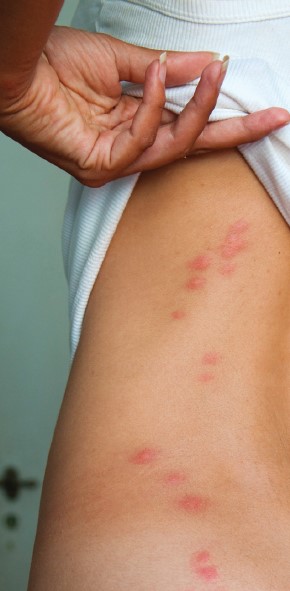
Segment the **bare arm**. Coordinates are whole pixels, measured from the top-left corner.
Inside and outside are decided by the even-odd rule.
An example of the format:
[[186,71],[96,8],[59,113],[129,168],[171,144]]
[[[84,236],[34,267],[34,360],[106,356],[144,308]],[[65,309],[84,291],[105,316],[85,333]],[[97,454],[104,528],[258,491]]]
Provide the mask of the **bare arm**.
[[50,32],[57,18],[64,0],[12,0],[0,0],[0,72],[0,98],[13,98],[26,90],[31,82],[37,63]]

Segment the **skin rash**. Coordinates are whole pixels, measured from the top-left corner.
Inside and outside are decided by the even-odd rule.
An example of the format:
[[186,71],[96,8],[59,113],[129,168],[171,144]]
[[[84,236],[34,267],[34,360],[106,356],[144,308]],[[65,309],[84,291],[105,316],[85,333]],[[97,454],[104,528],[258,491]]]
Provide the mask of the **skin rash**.
[[186,268],[190,270],[193,274],[185,283],[186,290],[195,291],[199,291],[206,287],[207,283],[206,271],[210,269],[218,271],[219,275],[226,277],[231,277],[237,269],[237,265],[233,260],[248,247],[248,236],[249,224],[245,219],[240,219],[228,226],[228,229],[223,239],[213,250],[211,257],[207,252],[201,253],[194,258],[186,261]]
[[[201,253],[186,262],[186,267],[190,275],[185,284],[186,290],[192,292],[204,290],[209,282],[208,271],[218,273],[220,277],[232,278],[238,269],[237,262],[242,252],[248,248],[248,235],[249,225],[246,220],[240,219],[230,225],[223,239],[214,249],[210,256],[207,252]],[[156,473],[156,480],[162,483],[166,490],[174,492],[181,491],[176,497],[171,499],[172,507],[182,515],[187,515],[194,519],[206,516],[212,504],[211,500],[203,495],[201,491],[184,491],[188,481],[187,474],[177,468],[162,475]],[[193,577],[193,585],[206,585],[205,589],[211,589],[215,591],[229,591],[223,586],[218,568],[207,549],[201,549],[191,554],[189,561],[190,571]],[[201,384],[211,383],[215,378],[215,372],[222,360],[222,354],[218,351],[208,349],[201,357],[198,362],[200,372],[196,374],[196,380]],[[157,465],[164,454],[163,450],[148,446],[138,449],[128,457],[128,461],[137,467]],[[171,319],[180,321],[188,317],[185,309],[177,308],[171,312]],[[177,591],[196,591],[195,586]],[[152,478],[152,471],[149,472],[150,478]]]
[[[222,582],[218,568],[207,549],[203,548],[191,553],[188,559],[188,563],[191,574],[196,585],[202,583],[209,589],[213,591],[227,591],[226,587],[216,586],[217,583]],[[200,493],[192,492],[188,492],[180,494],[172,499],[174,509],[182,514],[187,514],[194,518],[199,518],[206,515],[211,506],[211,500]],[[136,466],[136,468],[146,465],[150,466],[155,465],[166,455],[166,450],[148,446],[137,450],[128,457],[128,462]],[[186,472],[177,469],[169,471],[161,477],[161,480],[166,489],[174,491],[179,488],[187,485],[188,479]],[[207,352],[202,358],[205,363],[214,364],[220,360],[220,355],[215,352]],[[192,588],[181,589],[177,591],[197,591],[197,587],[190,587]],[[157,472],[156,478],[157,484],[160,477]],[[152,478],[152,471],[148,473]]]
[[[210,255],[206,252],[199,254],[192,259],[186,261],[185,266],[192,275],[185,281],[184,288],[190,292],[202,292],[208,284],[207,271],[211,270],[218,273],[219,276],[225,279],[231,279],[238,269],[236,259],[248,246],[248,236],[249,224],[245,219],[240,219],[228,226],[228,229],[222,241],[217,244]],[[173,320],[184,320],[188,314],[183,308],[178,308],[170,312],[170,315]],[[204,361],[204,363],[215,364],[215,360],[211,361]]]

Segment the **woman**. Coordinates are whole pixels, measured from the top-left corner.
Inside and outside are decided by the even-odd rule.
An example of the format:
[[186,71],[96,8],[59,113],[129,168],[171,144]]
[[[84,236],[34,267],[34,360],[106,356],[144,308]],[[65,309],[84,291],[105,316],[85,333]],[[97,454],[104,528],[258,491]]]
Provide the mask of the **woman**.
[[[236,149],[205,153],[142,174],[115,181],[96,191],[73,184],[65,224],[65,255],[71,280],[73,336],[76,353],[49,457],[29,587],[29,591],[64,590],[137,591],[253,591],[289,591],[290,512],[288,491],[289,475],[289,384],[290,242],[287,220],[287,169],[281,160],[288,154],[289,130],[285,127],[262,141],[240,149],[255,171],[256,175]],[[273,105],[273,80],[279,106],[287,108],[287,55],[289,40],[290,11],[284,1],[241,3],[234,1],[175,2],[146,0],[142,2],[102,2],[86,6],[99,31],[147,47],[201,51],[209,48],[232,57],[213,120]],[[187,98],[187,87],[169,92],[167,107],[179,113]],[[124,86],[124,91],[139,98],[140,88]],[[215,133],[211,126],[201,139],[203,149],[207,147],[206,133]]]

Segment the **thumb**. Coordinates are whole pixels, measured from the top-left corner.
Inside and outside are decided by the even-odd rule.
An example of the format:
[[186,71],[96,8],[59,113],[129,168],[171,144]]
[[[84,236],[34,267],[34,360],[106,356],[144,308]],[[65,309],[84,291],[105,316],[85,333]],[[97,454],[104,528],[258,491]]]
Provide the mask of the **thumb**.
[[[110,45],[115,54],[115,57],[120,80],[130,81],[136,83],[143,83],[145,79],[145,73],[148,66],[156,59],[160,57],[162,50],[153,50],[130,44],[106,35],[106,40]],[[193,52],[177,52],[169,51],[167,54],[167,63],[166,86],[183,84],[200,76],[204,68],[211,62],[220,58],[219,54],[211,51]]]

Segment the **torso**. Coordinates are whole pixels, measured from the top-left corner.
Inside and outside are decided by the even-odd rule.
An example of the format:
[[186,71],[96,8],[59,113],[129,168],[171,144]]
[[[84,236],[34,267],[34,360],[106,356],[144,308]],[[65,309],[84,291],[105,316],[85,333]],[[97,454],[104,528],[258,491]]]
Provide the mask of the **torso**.
[[290,426],[290,230],[257,179],[235,149],[184,160],[141,176],[114,236],[89,301],[79,347],[70,378],[51,453],[44,493],[42,527],[50,532],[56,548],[65,534],[67,548],[82,548],[89,591],[252,591],[290,591],[290,457],[289,452]]

